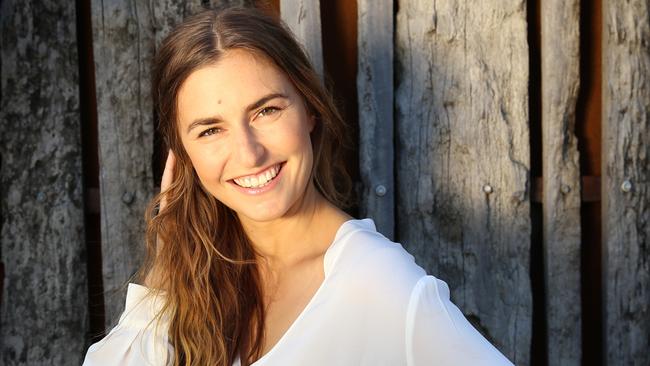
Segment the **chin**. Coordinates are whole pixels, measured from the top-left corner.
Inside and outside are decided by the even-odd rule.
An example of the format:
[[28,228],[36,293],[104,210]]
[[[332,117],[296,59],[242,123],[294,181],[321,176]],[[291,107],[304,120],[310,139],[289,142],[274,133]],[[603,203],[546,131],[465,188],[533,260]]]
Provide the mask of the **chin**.
[[296,198],[285,196],[250,205],[244,205],[244,202],[238,202],[232,206],[230,208],[242,219],[258,222],[269,222],[275,220],[289,217],[297,214],[301,207],[301,201],[304,196],[301,196]]
[[284,217],[287,211],[288,210],[274,209],[261,209],[253,210],[247,209],[241,210],[233,209],[241,219],[244,218],[251,221],[260,222],[267,222],[275,220]]

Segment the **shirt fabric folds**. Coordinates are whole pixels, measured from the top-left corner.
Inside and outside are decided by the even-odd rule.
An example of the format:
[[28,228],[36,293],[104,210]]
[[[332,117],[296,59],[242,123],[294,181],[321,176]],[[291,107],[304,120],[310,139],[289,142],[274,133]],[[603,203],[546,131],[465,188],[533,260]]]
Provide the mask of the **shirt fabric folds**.
[[[376,231],[374,223],[371,219],[346,221],[338,230],[324,257],[325,279],[301,313],[272,349],[255,362],[253,366],[297,365],[385,366],[466,365],[513,365],[510,361],[504,356],[477,331],[450,300],[449,288],[445,282],[426,273],[400,244],[392,242]],[[167,337],[168,319],[164,317],[156,329],[154,323],[146,328],[160,309],[162,295],[152,296],[146,287],[131,283],[128,288],[125,310],[118,323],[107,336],[89,348],[83,366],[120,366],[165,365],[173,359],[173,349]],[[236,360],[232,366],[240,366],[240,361]]]

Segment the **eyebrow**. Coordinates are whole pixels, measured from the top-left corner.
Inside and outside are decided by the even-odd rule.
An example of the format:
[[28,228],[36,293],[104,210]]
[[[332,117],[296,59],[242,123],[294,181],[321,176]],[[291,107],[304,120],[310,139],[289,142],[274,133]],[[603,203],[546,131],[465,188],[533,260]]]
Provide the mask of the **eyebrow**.
[[[276,98],[280,98],[289,99],[287,95],[280,93],[272,93],[264,96],[255,102],[251,104],[246,108],[246,112],[249,112],[260,107],[269,101]],[[187,134],[194,128],[198,126],[205,125],[209,125],[217,123],[223,120],[218,116],[212,116],[214,117],[199,118],[190,123],[187,129]]]

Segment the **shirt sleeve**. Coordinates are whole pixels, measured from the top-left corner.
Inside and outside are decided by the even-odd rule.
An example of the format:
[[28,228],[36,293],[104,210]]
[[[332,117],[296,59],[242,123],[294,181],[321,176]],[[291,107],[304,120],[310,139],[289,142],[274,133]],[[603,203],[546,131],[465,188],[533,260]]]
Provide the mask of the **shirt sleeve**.
[[142,366],[149,365],[164,366],[173,356],[173,349],[168,340],[168,333],[169,319],[163,315],[159,320],[154,318],[161,311],[163,295],[150,295],[147,287],[136,284],[130,283],[127,289],[125,309],[120,318],[118,323],[103,339],[89,347],[82,366]]
[[450,300],[449,288],[445,282],[432,276],[424,276],[417,283],[412,292],[407,313],[406,336],[407,366],[440,365],[506,366],[513,364],[481,335],[468,321],[461,312]]

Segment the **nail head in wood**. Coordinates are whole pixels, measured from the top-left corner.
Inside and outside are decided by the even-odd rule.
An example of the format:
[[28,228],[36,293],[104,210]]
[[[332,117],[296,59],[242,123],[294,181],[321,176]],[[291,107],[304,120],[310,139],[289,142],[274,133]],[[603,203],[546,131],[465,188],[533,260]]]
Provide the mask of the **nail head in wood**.
[[387,190],[385,186],[380,184],[375,187],[375,194],[380,197],[383,197],[387,192]]
[[626,193],[630,192],[632,189],[633,188],[632,183],[628,180],[624,180],[622,184],[621,185],[621,190]]
[[132,192],[126,191],[122,196],[122,200],[126,205],[133,203],[134,199],[134,195]]
[[487,184],[483,186],[483,189],[484,193],[489,194],[493,192],[493,188],[488,184]]

